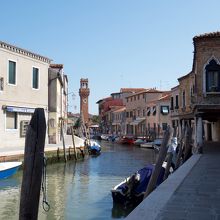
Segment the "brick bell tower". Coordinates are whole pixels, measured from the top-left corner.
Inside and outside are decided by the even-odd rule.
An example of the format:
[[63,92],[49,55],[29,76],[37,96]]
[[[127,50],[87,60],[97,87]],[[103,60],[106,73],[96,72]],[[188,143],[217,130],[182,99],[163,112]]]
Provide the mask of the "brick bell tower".
[[80,87],[79,91],[80,101],[80,113],[83,117],[85,125],[86,124],[90,123],[89,122],[89,118],[88,105],[88,97],[90,93],[90,89],[88,87],[88,81],[87,77],[86,79],[81,78],[80,81]]

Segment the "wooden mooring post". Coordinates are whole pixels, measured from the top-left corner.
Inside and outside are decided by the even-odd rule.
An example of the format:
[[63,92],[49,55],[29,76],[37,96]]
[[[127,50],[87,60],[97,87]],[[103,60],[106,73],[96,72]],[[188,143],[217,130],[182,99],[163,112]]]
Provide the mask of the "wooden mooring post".
[[167,153],[168,147],[169,146],[167,146],[171,136],[171,129],[169,126],[165,132],[162,143],[159,153],[159,154],[155,167],[153,174],[152,174],[144,196],[144,198],[146,197],[155,189],[158,177],[161,171],[162,165],[165,159]]
[[[171,142],[168,148],[167,157],[166,161],[167,163],[164,176],[164,180],[167,179],[170,173],[171,163],[172,165],[172,160],[174,155],[172,154],[174,154],[173,149],[174,140],[171,140]],[[173,132],[172,138],[174,138],[172,139],[176,138],[177,134],[177,127],[174,127]]]
[[74,149],[75,158],[77,161],[77,153],[75,143],[74,134],[74,130],[72,126],[71,127],[72,140]]
[[25,143],[24,163],[23,170],[23,176],[21,188],[20,205],[19,220],[37,220],[38,216],[39,199],[40,195],[41,184],[43,167],[45,138],[46,130],[46,124],[44,112],[44,108],[36,108],[29,125],[26,136]]
[[65,146],[65,142],[63,128],[63,120],[61,120],[61,133],[63,146],[64,160],[66,163],[67,161],[66,150]]

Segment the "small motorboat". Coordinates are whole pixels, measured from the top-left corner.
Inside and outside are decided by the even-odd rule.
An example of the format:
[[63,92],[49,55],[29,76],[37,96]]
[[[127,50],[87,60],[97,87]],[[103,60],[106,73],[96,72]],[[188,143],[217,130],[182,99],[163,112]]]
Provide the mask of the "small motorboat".
[[148,148],[153,149],[153,143],[155,142],[148,142],[140,144],[140,147],[143,148]]
[[[113,200],[113,202],[125,205],[128,204],[137,205],[143,200],[145,192],[147,189],[148,184],[151,176],[154,170],[155,166],[151,164],[150,164],[145,167],[139,170],[134,174],[127,178],[119,184],[114,187],[111,191]],[[165,174],[165,169],[163,166],[157,180],[157,186],[161,184],[163,182],[164,172]]]
[[90,143],[88,147],[88,151],[90,155],[99,155],[101,152],[101,146],[95,141],[90,141]]
[[145,144],[146,142],[144,139],[140,138],[138,138],[138,139],[134,141],[134,145],[140,146],[141,144]]
[[0,165],[0,179],[8,178],[9,177],[16,173],[19,167],[21,166],[22,162],[1,162]]
[[119,140],[119,144],[130,144],[128,145],[134,144],[135,139],[133,138],[135,137],[129,136],[124,136]]

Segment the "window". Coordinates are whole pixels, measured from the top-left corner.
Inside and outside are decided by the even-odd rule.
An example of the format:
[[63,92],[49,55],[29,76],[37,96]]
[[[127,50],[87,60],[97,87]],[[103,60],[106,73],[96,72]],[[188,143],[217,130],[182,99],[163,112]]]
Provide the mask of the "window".
[[179,108],[178,99],[178,95],[176,95],[176,103],[175,108],[178,109]]
[[4,78],[2,77],[0,77],[0,91],[3,91],[4,87]]
[[185,99],[185,91],[183,91],[182,96],[182,107],[185,107],[186,106]]
[[37,89],[39,89],[39,69],[34,67],[33,66],[32,79],[32,88]]
[[165,115],[169,114],[169,106],[161,106],[161,114]]
[[167,123],[162,123],[162,129],[163,131],[167,129]]
[[152,111],[153,115],[156,115],[156,106],[153,106],[153,110]]
[[171,99],[171,105],[170,110],[173,110],[174,108],[174,100],[172,96]]
[[8,75],[9,73],[8,78],[8,83],[11,84],[15,85],[16,83],[16,63],[12,61],[9,61],[9,70]]
[[147,107],[147,116],[150,116],[151,110],[151,108],[149,107]]
[[211,60],[208,65],[207,65],[205,69],[206,69],[206,92],[220,92],[220,65],[217,64],[215,60]]
[[17,113],[15,112],[6,112],[6,129],[17,129]]

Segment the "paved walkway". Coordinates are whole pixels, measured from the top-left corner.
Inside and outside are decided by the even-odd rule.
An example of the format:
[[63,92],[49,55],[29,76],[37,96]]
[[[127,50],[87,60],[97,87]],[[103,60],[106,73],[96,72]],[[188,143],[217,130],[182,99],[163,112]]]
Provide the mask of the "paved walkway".
[[[196,158],[196,155],[191,158],[172,175],[145,200],[129,215],[127,219],[138,219],[176,220],[220,220],[220,143],[206,143],[204,150],[204,154]],[[186,175],[183,180],[177,185],[173,184],[181,172],[184,176],[184,171]],[[170,185],[170,188],[166,188],[166,186]],[[172,188],[174,188],[173,192],[171,194]],[[155,207],[159,208],[156,211]],[[188,172],[187,170],[188,165]]]

